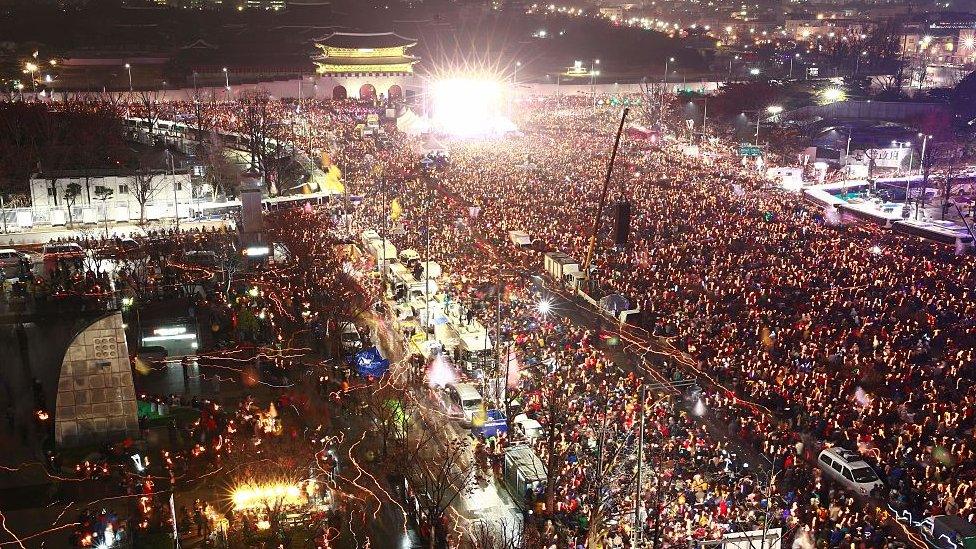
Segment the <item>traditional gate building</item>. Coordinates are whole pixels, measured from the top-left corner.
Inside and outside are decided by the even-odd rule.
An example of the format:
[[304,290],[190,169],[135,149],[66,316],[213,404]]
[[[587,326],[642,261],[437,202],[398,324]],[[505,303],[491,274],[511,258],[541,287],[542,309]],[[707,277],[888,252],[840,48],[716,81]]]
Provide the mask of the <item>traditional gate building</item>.
[[420,91],[420,79],[414,73],[414,66],[420,59],[407,51],[417,44],[415,39],[403,37],[394,33],[357,33],[336,32],[315,41],[315,46],[321,53],[313,58],[319,78],[318,85],[326,95],[335,99],[347,98],[400,100]]

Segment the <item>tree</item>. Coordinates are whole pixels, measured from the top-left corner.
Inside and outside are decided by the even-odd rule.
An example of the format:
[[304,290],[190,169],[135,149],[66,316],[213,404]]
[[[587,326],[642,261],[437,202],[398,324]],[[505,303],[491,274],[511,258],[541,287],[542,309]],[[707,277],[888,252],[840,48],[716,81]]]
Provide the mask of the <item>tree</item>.
[[70,183],[64,188],[63,199],[67,208],[68,214],[68,219],[69,227],[73,225],[73,218],[72,209],[78,197],[81,193],[81,186],[77,183]]
[[164,156],[169,153],[164,150],[148,150],[138,156],[134,173],[132,179],[131,193],[139,205],[140,210],[139,225],[144,224],[146,204],[156,196],[162,187],[166,176],[165,168],[166,164]]
[[159,92],[156,90],[147,90],[138,92],[138,98],[142,108],[141,115],[148,122],[149,130],[150,139],[154,133],[155,128],[161,115],[159,103]]
[[237,193],[237,189],[240,178],[240,171],[237,165],[228,158],[227,151],[222,138],[218,133],[212,131],[202,143],[200,158],[203,160],[206,170],[206,182],[210,185],[214,195],[219,195],[227,197],[234,197]]
[[435,420],[421,417],[422,428],[410,432],[399,447],[395,463],[399,464],[399,471],[412,488],[418,503],[431,530],[430,549],[443,543],[447,537],[444,519],[449,508],[469,487],[474,475],[474,464],[467,439],[455,436],[451,427]]
[[408,427],[407,402],[405,390],[396,387],[392,384],[387,384],[371,392],[365,397],[366,403],[366,411],[381,442],[380,459],[385,460],[389,457],[391,446],[402,440],[406,435]]
[[113,196],[114,192],[112,189],[106,187],[96,186],[94,193],[96,199],[101,201],[103,206],[103,217],[105,225],[105,231],[106,239],[108,236],[108,220],[107,201]]
[[247,138],[250,161],[249,169],[258,169],[268,135],[272,122],[269,106],[271,99],[270,95],[266,90],[256,89],[254,90],[247,90],[241,93],[237,102],[237,116],[239,127],[239,132]]

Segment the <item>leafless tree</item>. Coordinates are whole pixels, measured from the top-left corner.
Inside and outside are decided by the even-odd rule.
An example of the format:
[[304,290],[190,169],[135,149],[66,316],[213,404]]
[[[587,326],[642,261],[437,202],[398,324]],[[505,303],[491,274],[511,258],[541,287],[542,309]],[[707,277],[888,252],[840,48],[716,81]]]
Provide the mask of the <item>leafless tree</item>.
[[251,169],[259,169],[265,145],[274,122],[269,107],[271,96],[266,90],[258,89],[242,91],[237,102],[237,118],[239,126],[239,132],[247,138]]
[[219,194],[229,197],[235,197],[239,180],[240,170],[227,156],[227,151],[222,137],[216,131],[211,131],[206,139],[201,143],[199,156],[204,162],[206,170],[206,180],[213,190],[214,194]]
[[146,90],[138,92],[137,97],[143,108],[143,118],[148,121],[149,127],[148,131],[151,138],[161,115],[159,91],[155,90]]
[[474,473],[474,465],[468,441],[452,434],[453,430],[447,425],[433,424],[434,418],[421,418],[417,429],[413,429],[398,447],[398,454],[395,459],[400,473],[412,488],[418,504],[431,528],[430,548],[434,549],[436,540],[446,538],[447,534],[443,520],[452,504],[470,488]]
[[391,446],[402,440],[406,435],[408,418],[406,405],[408,401],[404,390],[390,385],[382,385],[365,396],[366,412],[381,443],[380,459],[385,460],[389,457]]

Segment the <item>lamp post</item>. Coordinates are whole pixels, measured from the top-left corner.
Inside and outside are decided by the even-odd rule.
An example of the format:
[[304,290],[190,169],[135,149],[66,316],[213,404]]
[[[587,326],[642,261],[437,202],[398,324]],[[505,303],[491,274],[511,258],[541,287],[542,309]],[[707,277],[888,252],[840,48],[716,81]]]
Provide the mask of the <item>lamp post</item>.
[[167,149],[166,152],[170,166],[174,198],[174,215],[176,232],[179,232],[179,209],[178,211],[179,204],[177,190],[177,185],[174,162],[172,153]]
[[595,70],[595,66],[600,64],[600,59],[595,59],[591,67],[590,74],[590,82],[592,105],[594,110],[596,106],[595,89],[594,76],[600,74],[599,70]]
[[916,134],[922,138],[922,147],[921,151],[919,171],[919,175],[922,175],[923,173],[925,163],[927,140],[933,137],[927,134],[920,133]]
[[733,61],[735,61],[739,60],[739,57],[740,56],[736,55],[729,59],[729,80],[731,80],[733,67]]
[[[766,112],[774,116],[778,116],[783,110],[783,107],[778,105],[772,105],[766,108]],[[759,142],[759,137],[762,112],[761,110],[757,112],[757,124],[755,138],[755,144],[758,148]]]
[[518,86],[518,80],[517,75],[518,69],[521,65],[521,61],[516,61],[514,70],[513,75],[513,88],[510,103],[510,116],[514,116],[514,104],[517,100]]
[[25,65],[25,70],[30,73],[31,76],[32,92],[36,93],[35,71],[37,71],[38,67],[35,63],[31,62],[27,62]]
[[229,78],[228,69],[225,67],[223,67],[222,70],[225,76],[225,88],[227,100],[229,100],[230,94]]
[[859,70],[860,58],[866,56],[868,52],[866,51],[862,51],[859,55],[855,57],[855,65],[854,76],[856,77],[858,74]]
[[124,66],[127,71],[130,95],[134,94],[133,93],[133,86],[131,70],[131,64],[127,62]]
[[667,89],[669,65],[669,63],[676,61],[673,56],[665,59],[664,80],[661,90],[659,112],[658,126],[663,136],[663,130],[664,100]]

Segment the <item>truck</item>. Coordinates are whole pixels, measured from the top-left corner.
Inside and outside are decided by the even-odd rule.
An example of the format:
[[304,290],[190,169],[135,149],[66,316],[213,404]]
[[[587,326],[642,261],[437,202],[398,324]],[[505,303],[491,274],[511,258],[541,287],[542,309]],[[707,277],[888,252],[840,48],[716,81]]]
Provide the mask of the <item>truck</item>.
[[556,281],[559,286],[575,291],[584,276],[581,270],[579,262],[568,255],[560,252],[547,252],[544,256],[544,270]]
[[921,527],[929,542],[939,549],[976,549],[976,525],[957,515],[938,515],[924,519]]

